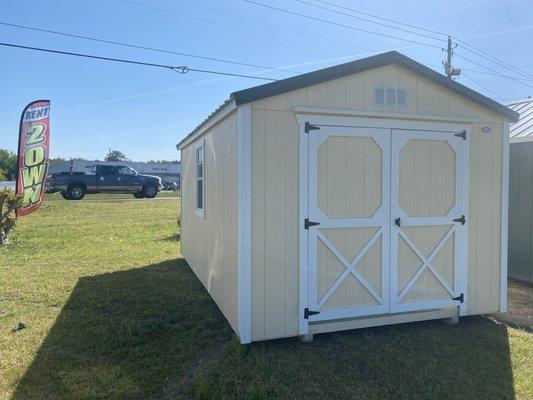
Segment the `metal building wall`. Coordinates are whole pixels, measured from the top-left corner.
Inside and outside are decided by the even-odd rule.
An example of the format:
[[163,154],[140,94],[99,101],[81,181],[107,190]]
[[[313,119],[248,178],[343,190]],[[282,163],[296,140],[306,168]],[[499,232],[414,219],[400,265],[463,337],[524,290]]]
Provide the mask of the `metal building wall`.
[[521,142],[517,143],[511,143],[510,147],[509,188],[509,256],[508,273],[510,277],[526,281],[533,282],[533,142]]

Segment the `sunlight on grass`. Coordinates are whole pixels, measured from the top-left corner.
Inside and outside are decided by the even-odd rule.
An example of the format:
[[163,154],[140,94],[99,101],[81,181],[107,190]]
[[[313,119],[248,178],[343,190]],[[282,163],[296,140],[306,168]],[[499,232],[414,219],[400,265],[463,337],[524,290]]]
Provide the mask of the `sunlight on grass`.
[[[442,399],[446,398],[533,399],[533,335],[481,317],[465,318],[456,326],[449,327],[435,321],[320,335],[311,344],[303,345],[295,338],[240,346],[218,309],[179,254],[178,199],[151,201],[130,201],[128,196],[109,202],[88,201],[70,202],[58,198],[48,202],[35,214],[21,219],[8,245],[0,249],[0,399],[7,399],[268,399]],[[26,329],[13,333],[10,328],[19,321],[28,325]],[[96,195],[92,200],[107,199]]]

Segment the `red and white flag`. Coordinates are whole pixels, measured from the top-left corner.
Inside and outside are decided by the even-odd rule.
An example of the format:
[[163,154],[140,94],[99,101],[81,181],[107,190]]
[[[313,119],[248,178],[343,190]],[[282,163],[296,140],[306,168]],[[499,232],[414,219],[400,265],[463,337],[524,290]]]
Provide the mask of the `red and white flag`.
[[23,202],[22,207],[17,210],[17,216],[22,216],[27,215],[37,210],[43,202],[49,161],[50,131],[49,119],[50,109],[50,100],[38,100],[27,105],[22,114],[20,124],[18,154],[18,161],[16,187],[16,192],[23,195]]

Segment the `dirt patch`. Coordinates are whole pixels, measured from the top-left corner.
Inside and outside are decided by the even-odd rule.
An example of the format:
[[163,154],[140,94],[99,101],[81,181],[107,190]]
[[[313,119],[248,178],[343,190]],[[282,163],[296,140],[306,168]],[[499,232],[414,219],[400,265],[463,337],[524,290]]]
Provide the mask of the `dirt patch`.
[[218,362],[222,359],[227,347],[227,343],[223,342],[219,342],[218,344],[205,351],[203,355],[190,366],[188,368],[185,373],[178,378],[169,382],[161,398],[163,400],[172,400],[178,398],[186,400],[192,399],[194,398],[184,393],[184,392],[192,382],[196,379],[206,375],[214,366]]
[[508,309],[507,313],[499,314],[495,316],[496,319],[508,325],[524,329],[533,333],[533,285],[510,279],[508,280]]

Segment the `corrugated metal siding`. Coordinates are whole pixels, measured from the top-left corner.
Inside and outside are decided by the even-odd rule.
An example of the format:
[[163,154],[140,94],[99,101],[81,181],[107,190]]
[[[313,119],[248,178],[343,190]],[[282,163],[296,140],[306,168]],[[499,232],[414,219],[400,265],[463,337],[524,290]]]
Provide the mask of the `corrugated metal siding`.
[[508,107],[519,113],[520,117],[519,121],[515,123],[510,125],[510,138],[511,142],[516,141],[533,140],[533,99],[528,99],[520,102],[509,104]]
[[527,142],[523,143],[512,143],[510,147],[509,186],[509,254],[508,273],[510,277],[533,282],[533,165],[533,142]]

